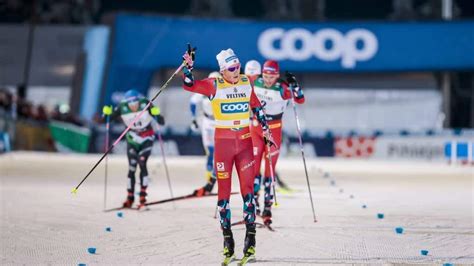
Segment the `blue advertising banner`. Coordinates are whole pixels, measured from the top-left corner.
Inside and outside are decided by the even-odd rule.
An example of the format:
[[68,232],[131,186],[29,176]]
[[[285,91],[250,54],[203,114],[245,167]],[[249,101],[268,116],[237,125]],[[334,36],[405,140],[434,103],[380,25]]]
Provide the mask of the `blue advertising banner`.
[[452,22],[404,23],[306,23],[260,22],[241,20],[212,20],[204,19],[125,15],[119,15],[116,21],[112,52],[108,72],[106,98],[109,104],[112,91],[124,91],[132,87],[144,91],[148,88],[153,71],[163,67],[175,68],[180,64],[181,58],[188,42],[197,47],[196,67],[209,70],[217,68],[216,54],[223,49],[232,48],[243,63],[252,58],[261,62],[267,59],[279,60],[282,69],[294,71],[333,72],[424,71],[467,69],[474,69],[474,21]]
[[10,145],[10,141],[9,134],[5,132],[0,132],[0,154],[2,153],[9,152],[11,149]]

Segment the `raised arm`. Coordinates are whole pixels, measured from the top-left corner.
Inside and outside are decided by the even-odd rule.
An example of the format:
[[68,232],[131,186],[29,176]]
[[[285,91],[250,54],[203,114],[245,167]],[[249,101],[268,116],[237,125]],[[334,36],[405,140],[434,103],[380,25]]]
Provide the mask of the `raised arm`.
[[293,98],[296,103],[301,104],[305,102],[305,99],[303,91],[296,79],[294,75],[289,72],[286,72],[286,76],[287,80],[286,82],[282,82],[283,89],[282,96],[284,99],[288,99]]
[[185,65],[183,69],[183,88],[188,91],[201,94],[211,98],[215,95],[216,90],[215,85],[215,78],[209,78],[201,80],[195,80],[192,72],[193,68],[194,61],[195,51],[190,48],[190,45],[188,49],[183,56],[183,58]]
[[[289,86],[287,82],[284,81],[280,84],[282,84],[282,89],[283,87],[281,94],[282,98],[286,100],[292,99],[292,97],[294,97],[295,102],[299,104],[301,104],[305,102],[304,94],[303,93],[302,89],[298,86],[296,86],[297,90],[291,89],[293,88]],[[293,92],[293,96],[292,95]]]

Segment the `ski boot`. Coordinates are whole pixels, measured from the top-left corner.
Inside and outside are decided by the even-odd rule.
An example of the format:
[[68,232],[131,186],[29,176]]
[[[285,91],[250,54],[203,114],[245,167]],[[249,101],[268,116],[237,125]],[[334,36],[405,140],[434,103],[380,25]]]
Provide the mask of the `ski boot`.
[[131,208],[133,204],[134,200],[134,196],[133,192],[128,192],[128,195],[126,201],[125,200],[122,206],[124,208]]
[[241,260],[239,264],[240,265],[245,265],[247,262],[256,260],[255,259],[255,253],[256,241],[255,237],[256,233],[256,229],[255,224],[247,224],[246,234],[244,244],[244,248],[243,250],[244,256]]
[[147,210],[148,208],[146,206],[146,195],[147,197],[146,189],[141,189],[140,194],[140,199],[139,203],[140,202],[137,209],[140,210]]
[[268,226],[268,225],[272,224],[272,214],[270,209],[264,209],[263,214],[262,212],[262,217],[264,224],[264,225]]
[[195,190],[193,193],[193,195],[197,197],[201,197],[207,195],[208,195],[212,192],[214,185],[216,181],[215,179],[212,179],[207,182],[206,185],[200,188]]
[[230,264],[235,258],[234,251],[235,243],[233,237],[233,235],[231,229],[223,229],[224,242],[223,245],[224,246],[223,253],[225,257],[223,263],[222,261],[222,266],[224,266]]

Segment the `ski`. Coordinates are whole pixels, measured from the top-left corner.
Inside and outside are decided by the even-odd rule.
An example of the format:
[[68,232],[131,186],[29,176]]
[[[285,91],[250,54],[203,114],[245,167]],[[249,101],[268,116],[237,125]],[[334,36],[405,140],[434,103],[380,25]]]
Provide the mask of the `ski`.
[[233,255],[229,257],[225,257],[222,263],[221,262],[221,266],[226,266],[233,262],[236,258],[235,259],[235,255]]
[[[270,231],[275,232],[275,229],[269,225],[267,225],[257,222],[255,222],[256,226],[259,228],[265,228],[269,230]],[[245,224],[245,221],[242,220],[242,221],[235,222],[231,224],[232,226],[243,225]]]
[[292,190],[294,189],[281,187],[277,189],[277,191],[279,194],[290,195],[294,194],[294,191]]
[[255,256],[254,254],[250,254],[252,255],[245,256],[242,258],[238,264],[239,265],[245,265],[249,262],[255,262],[256,260]]
[[277,173],[275,173],[275,178],[278,185],[281,189],[289,191],[292,191],[292,189],[284,182],[283,181]]
[[119,207],[115,208],[109,209],[104,210],[104,212],[109,212],[123,210],[138,210],[138,207]]
[[[271,223],[265,223],[265,220],[264,222],[260,228],[266,227],[265,228],[272,232],[275,232],[275,228],[274,230],[273,227],[269,224]],[[257,215],[257,217],[262,218],[260,219],[264,220],[262,216],[261,215]]]
[[110,212],[115,211],[122,210],[125,208],[123,207],[116,207],[118,208],[107,209],[103,211],[106,212]]
[[245,221],[244,220],[240,220],[240,221],[232,223],[231,226],[241,225],[245,224]]
[[[152,202],[145,203],[145,208],[139,209],[137,208],[139,207],[130,207],[132,208],[124,207],[120,207],[104,210],[104,212],[109,212],[129,209],[130,210],[149,210],[149,208],[147,208],[147,206],[165,203],[169,202],[182,200],[189,199],[206,197],[217,196],[217,193],[212,193],[210,194],[201,196],[197,196],[193,194],[190,194],[182,196],[171,198],[166,199]],[[231,195],[238,194],[238,192],[232,192]]]
[[274,230],[273,227],[268,224],[267,225],[265,224],[257,223],[255,224],[259,227],[257,228],[265,228],[272,232],[275,232],[275,228]]
[[274,232],[275,232],[275,228],[274,230],[273,227],[269,224],[264,224],[264,227],[268,229],[269,231]]
[[[167,199],[151,202],[146,203],[145,206],[147,206],[165,203],[169,202],[182,200],[189,199],[207,197],[216,196],[219,194],[215,193],[210,193],[210,194],[199,196],[193,195],[195,194],[190,194],[182,196]],[[239,192],[232,192],[231,195],[237,194]]]
[[143,206],[139,206],[135,209],[142,212],[145,211],[149,211],[150,209],[148,206],[144,205]]

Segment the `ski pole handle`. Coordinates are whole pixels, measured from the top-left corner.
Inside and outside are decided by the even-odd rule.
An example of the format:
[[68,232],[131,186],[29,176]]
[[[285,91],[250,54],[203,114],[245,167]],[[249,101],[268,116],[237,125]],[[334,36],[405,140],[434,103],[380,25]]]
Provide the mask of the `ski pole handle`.
[[113,106],[104,105],[106,106],[103,106],[102,112],[104,116],[109,116],[111,115],[113,110],[112,107]]

